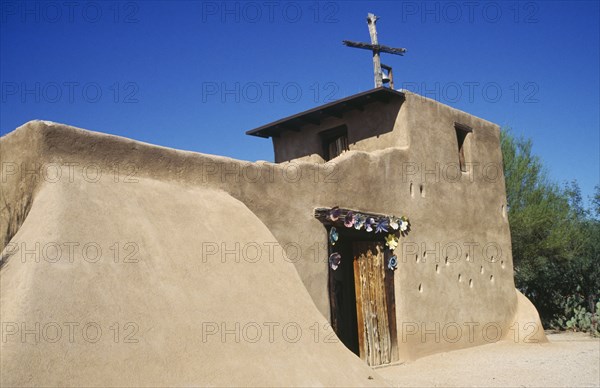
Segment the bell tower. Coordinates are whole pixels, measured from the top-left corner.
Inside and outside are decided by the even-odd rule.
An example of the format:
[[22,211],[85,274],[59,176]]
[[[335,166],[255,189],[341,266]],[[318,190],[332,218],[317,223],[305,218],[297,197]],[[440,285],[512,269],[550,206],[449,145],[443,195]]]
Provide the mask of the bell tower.
[[367,22],[371,39],[371,43],[357,42],[345,40],[343,42],[344,45],[355,48],[367,49],[372,51],[374,72],[374,83],[376,88],[388,84],[391,89],[394,89],[392,67],[381,63],[380,53],[388,53],[402,56],[408,51],[404,48],[396,48],[378,44],[378,41],[376,23],[379,17],[371,13],[369,13],[367,17]]

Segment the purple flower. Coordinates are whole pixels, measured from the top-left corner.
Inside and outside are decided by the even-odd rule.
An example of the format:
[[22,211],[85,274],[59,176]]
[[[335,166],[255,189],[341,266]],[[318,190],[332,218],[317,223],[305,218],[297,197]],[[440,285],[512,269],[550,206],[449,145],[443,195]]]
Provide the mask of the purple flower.
[[384,232],[388,232],[388,229],[389,223],[387,218],[383,218],[381,219],[380,219],[376,226],[376,233]]
[[339,253],[335,252],[329,256],[329,264],[332,270],[337,270],[337,269],[341,263],[341,256]]
[[375,226],[375,221],[372,217],[368,217],[366,221],[365,222],[365,229],[368,233],[369,232],[373,231],[373,227]]
[[329,219],[334,222],[338,220],[341,214],[341,210],[337,206],[329,210]]
[[348,211],[348,212],[345,217],[344,223],[345,227],[350,228],[354,225],[355,221],[355,219],[354,215],[352,211]]
[[362,228],[365,223],[365,217],[359,214],[358,213],[355,217],[354,229],[359,230]]

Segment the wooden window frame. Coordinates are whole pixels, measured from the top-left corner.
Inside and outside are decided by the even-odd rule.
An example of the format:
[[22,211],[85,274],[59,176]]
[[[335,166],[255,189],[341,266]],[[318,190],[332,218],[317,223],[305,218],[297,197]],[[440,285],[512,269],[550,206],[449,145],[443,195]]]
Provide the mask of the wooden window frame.
[[[323,154],[324,159],[327,161],[331,160],[349,149],[347,125],[341,125],[336,127],[320,132],[321,142],[322,142]],[[338,153],[332,156],[331,147],[332,142],[340,140],[341,138],[341,144],[340,149]]]

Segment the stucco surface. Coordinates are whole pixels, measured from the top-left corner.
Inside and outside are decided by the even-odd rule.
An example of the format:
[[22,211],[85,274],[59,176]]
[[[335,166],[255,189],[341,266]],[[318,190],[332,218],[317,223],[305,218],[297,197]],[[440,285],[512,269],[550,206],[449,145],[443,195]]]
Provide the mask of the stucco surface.
[[[67,379],[77,385],[205,385],[380,385],[384,382],[338,341],[328,341],[327,244],[325,228],[313,216],[313,208],[336,206],[411,218],[411,230],[398,249],[399,263],[395,276],[396,308],[400,360],[411,360],[433,353],[484,344],[503,338],[511,326],[533,324],[545,339],[533,305],[515,292],[498,128],[492,123],[409,93],[400,107],[390,103],[384,117],[397,117],[390,134],[400,139],[379,150],[352,150],[328,163],[296,160],[279,164],[245,162],[223,157],[175,150],[53,123],[34,121],[0,139],[3,200],[1,235],[11,237],[9,248],[67,242],[100,244],[107,259],[91,265],[81,254],[71,263],[34,262],[19,249],[8,257],[6,245],[0,277],[2,322],[17,323],[96,322],[106,331],[100,342],[22,344],[17,335],[2,344],[2,382],[6,384],[66,384]],[[455,175],[448,167],[456,164],[455,121],[475,128],[465,150],[468,160],[481,166],[492,165],[485,175],[481,169]],[[263,328],[263,338],[256,343],[216,334],[203,341],[203,324],[226,323],[225,329],[235,327],[236,321],[242,326],[254,322]],[[296,344],[284,339],[279,328],[279,341],[269,342],[267,322],[299,325],[303,334]],[[129,241],[139,247],[139,263],[114,263],[112,247],[116,242],[121,249]],[[128,322],[137,323],[139,343],[110,342],[115,321],[123,329]],[[102,171],[102,178],[94,183],[96,171]],[[382,147],[380,140],[371,140],[374,147]],[[483,252],[490,243],[496,250]]]
[[[264,224],[242,203],[219,189],[163,181],[141,176],[131,183],[116,182],[109,174],[92,184],[75,171],[74,181],[39,182],[27,217],[6,249],[0,276],[0,303],[3,333],[0,364],[2,386],[187,386],[191,385],[252,386],[312,385],[359,386],[385,384],[378,376],[338,342],[331,341],[326,319],[318,312],[292,264],[284,260],[276,250],[270,260],[251,263],[233,255],[223,261],[220,256],[203,255],[203,243],[250,244],[276,241]],[[61,126],[34,122],[8,136],[22,136],[19,154],[32,153],[26,140],[38,136],[52,136],[61,144],[96,139],[98,144],[120,140]],[[67,162],[66,155],[52,154],[55,162]],[[99,257],[94,247],[84,252],[85,244],[99,246],[102,252]],[[135,244],[136,254],[129,256],[134,250],[124,250],[126,242]],[[54,244],[62,246],[62,257],[58,260]],[[72,153],[70,162],[84,163]],[[71,255],[65,243],[75,244]],[[121,247],[120,254],[115,255],[114,243]],[[108,147],[97,154],[101,155],[115,147]],[[35,244],[40,244],[40,253],[35,253]]]

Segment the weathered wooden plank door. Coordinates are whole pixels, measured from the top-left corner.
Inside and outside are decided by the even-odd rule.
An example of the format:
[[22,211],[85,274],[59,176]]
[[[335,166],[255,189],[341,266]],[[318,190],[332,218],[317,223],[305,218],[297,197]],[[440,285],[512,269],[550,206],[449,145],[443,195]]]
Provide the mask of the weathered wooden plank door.
[[392,337],[390,333],[390,317],[388,309],[388,291],[386,287],[386,262],[384,252],[384,248],[380,242],[354,242],[353,246],[354,256],[354,273],[360,357],[371,366],[386,364],[390,363],[392,359]]

